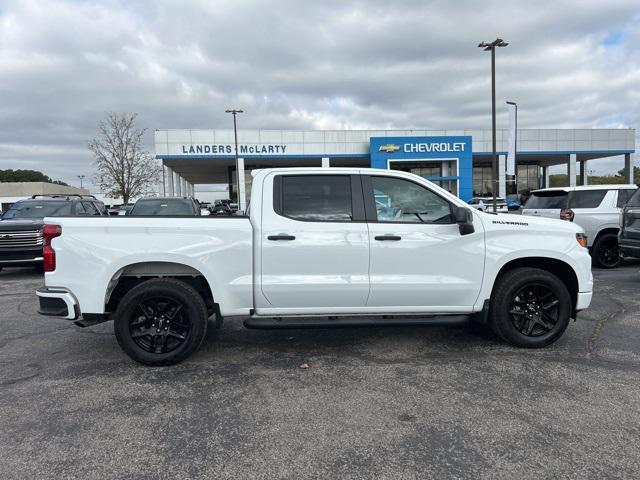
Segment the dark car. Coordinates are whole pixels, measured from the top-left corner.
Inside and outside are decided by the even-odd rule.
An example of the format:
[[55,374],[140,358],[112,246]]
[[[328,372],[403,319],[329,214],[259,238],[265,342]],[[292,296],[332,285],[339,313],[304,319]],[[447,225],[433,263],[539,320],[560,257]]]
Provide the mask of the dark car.
[[199,204],[193,199],[189,197],[148,197],[139,199],[127,215],[130,216],[201,216]]
[[622,253],[626,256],[640,258],[640,188],[630,198],[623,208],[621,216],[621,228],[619,234],[619,247]]
[[237,204],[232,203],[231,199],[219,199],[215,201],[213,206],[211,209],[213,215],[231,215],[235,214],[238,210]]
[[34,195],[33,197],[15,202],[0,218],[0,269],[7,266],[37,265],[42,263],[43,257],[43,246],[42,231],[44,217],[69,216],[102,216],[107,214],[104,204],[92,196],[82,195]]

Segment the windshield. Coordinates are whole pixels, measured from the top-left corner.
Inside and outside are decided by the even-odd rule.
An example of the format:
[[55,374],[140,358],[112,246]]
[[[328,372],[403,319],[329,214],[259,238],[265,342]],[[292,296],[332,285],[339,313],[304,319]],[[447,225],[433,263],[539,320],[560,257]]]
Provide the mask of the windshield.
[[527,209],[563,209],[567,207],[568,194],[564,191],[542,191],[538,192],[533,192],[531,196],[527,201],[524,208]]
[[135,216],[162,216],[166,215],[171,216],[195,216],[195,212],[192,204],[189,200],[179,199],[149,199],[147,200],[140,200],[134,205],[129,214]]
[[50,216],[61,216],[70,215],[70,210],[71,202],[63,201],[55,201],[41,202],[29,201],[27,202],[18,202],[12,205],[10,209],[6,211],[2,217],[3,220],[12,219],[39,219]]

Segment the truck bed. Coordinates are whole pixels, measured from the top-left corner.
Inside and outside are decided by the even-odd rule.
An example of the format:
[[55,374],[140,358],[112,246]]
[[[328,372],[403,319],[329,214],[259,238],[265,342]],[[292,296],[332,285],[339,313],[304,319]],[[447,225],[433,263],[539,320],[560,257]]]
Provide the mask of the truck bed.
[[45,274],[47,287],[65,286],[77,296],[81,313],[104,313],[106,298],[111,291],[110,284],[122,275],[133,275],[154,273],[162,275],[182,274],[203,275],[217,296],[215,300],[224,307],[223,315],[247,314],[252,305],[252,226],[248,217],[120,217],[58,217],[45,219],[45,223],[56,224],[62,226],[62,236],[53,239],[52,245],[56,252],[57,270]]

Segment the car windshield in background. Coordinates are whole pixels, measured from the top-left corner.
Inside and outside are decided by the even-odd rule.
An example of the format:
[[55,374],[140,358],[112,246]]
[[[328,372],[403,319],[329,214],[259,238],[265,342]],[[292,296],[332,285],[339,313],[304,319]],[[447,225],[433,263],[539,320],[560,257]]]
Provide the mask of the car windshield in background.
[[531,196],[527,201],[524,208],[527,209],[562,209],[567,208],[567,204],[568,196],[567,192],[561,191],[543,191],[539,192],[533,192]]
[[2,217],[3,220],[12,219],[40,219],[46,217],[71,215],[71,202],[65,201],[53,201],[51,202],[19,202],[14,204],[10,209],[6,211]]
[[139,200],[132,208],[128,215],[137,216],[195,216],[194,208],[190,201],[181,199],[149,199],[147,200]]

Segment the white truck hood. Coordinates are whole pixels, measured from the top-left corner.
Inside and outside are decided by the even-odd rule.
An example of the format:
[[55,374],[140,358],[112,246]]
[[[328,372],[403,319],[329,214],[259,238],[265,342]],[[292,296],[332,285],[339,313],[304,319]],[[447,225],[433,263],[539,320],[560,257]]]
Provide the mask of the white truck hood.
[[584,233],[584,229],[575,223],[564,220],[533,216],[528,216],[509,214],[495,214],[483,212],[477,212],[481,217],[483,223],[487,230],[522,230],[537,231],[555,233]]

